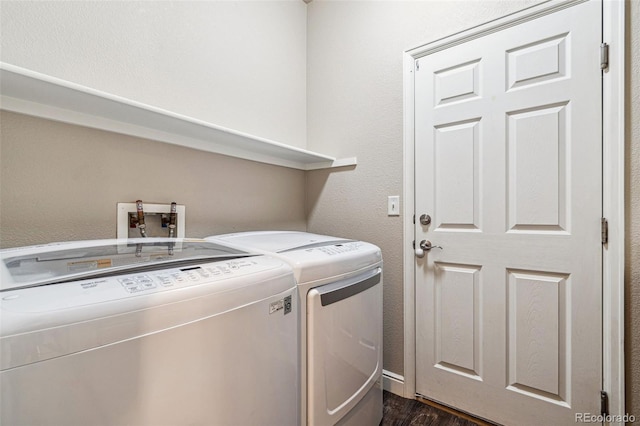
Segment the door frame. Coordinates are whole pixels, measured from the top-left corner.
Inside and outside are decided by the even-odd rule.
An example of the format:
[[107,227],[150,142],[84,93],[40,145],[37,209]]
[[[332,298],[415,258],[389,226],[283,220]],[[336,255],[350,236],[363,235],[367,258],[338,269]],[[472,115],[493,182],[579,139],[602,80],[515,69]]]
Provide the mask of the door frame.
[[[625,51],[625,5],[623,0],[609,1],[601,0],[603,9],[603,41],[609,44],[609,66],[603,74],[603,215],[608,221],[609,232],[608,243],[603,246],[603,355],[603,389],[609,396],[609,412],[612,416],[625,415],[624,322],[624,249],[625,227],[624,223],[625,129],[624,115]],[[406,208],[403,215],[404,225],[403,248],[404,271],[403,275],[404,291],[404,358],[403,397],[415,399],[416,387],[415,256],[412,248],[415,232],[414,218],[415,202],[414,76],[413,72],[415,60],[427,55],[482,36],[583,2],[588,0],[550,0],[504,17],[405,51],[403,55],[403,126],[404,130],[403,145],[403,195]],[[612,425],[625,423],[611,421]]]

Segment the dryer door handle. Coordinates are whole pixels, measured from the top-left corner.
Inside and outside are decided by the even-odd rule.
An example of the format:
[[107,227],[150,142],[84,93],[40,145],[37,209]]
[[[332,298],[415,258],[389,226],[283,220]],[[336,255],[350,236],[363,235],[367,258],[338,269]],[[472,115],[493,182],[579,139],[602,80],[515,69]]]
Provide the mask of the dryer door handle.
[[380,283],[382,278],[382,268],[376,268],[375,275],[351,283],[349,280],[338,283],[330,284],[316,288],[316,290],[320,293],[321,303],[322,306],[326,306],[346,299],[362,292]]

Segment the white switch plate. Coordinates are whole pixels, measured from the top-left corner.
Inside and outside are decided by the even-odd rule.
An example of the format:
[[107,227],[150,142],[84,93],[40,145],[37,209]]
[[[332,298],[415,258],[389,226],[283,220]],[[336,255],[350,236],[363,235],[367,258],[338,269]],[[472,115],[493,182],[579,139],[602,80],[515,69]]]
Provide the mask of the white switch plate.
[[399,216],[400,212],[400,201],[399,196],[389,196],[388,199],[388,215],[391,216]]
[[[117,239],[126,239],[132,237],[141,237],[137,232],[130,232],[134,235],[130,235],[129,220],[129,213],[137,213],[136,203],[117,203]],[[185,215],[186,207],[183,205],[177,205],[176,212],[177,212],[176,235],[177,238],[185,238]],[[155,214],[170,213],[171,205],[169,204],[161,204],[143,203],[144,214]],[[149,235],[152,236],[168,236],[168,229],[167,231],[167,235]]]

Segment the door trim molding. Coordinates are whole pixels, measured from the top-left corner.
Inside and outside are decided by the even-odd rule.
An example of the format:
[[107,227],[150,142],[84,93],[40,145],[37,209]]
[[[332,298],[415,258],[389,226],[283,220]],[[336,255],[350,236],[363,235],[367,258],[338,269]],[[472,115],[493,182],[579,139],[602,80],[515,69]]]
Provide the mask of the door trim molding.
[[603,1],[603,42],[609,43],[609,67],[603,74],[603,215],[609,221],[609,241],[603,252],[603,388],[609,395],[610,413],[616,415],[625,415],[625,374],[624,351],[624,305],[625,229],[625,107],[625,1]]
[[[609,67],[603,74],[603,216],[609,220],[609,241],[603,249],[603,389],[609,394],[609,411],[611,415],[625,415],[624,325],[624,250],[625,228],[624,182],[625,170],[624,148],[625,142],[625,119],[624,102],[625,66],[624,59],[625,5],[623,1],[602,1],[603,13],[603,42],[610,44]],[[415,209],[414,98],[414,72],[415,60],[446,48],[576,5],[588,0],[552,0],[432,42],[405,51],[403,55],[403,124],[404,128],[403,147],[404,174],[403,179],[403,194],[405,202],[403,243],[404,287],[404,397],[415,398],[416,391],[415,258],[412,243],[415,237],[414,216]]]

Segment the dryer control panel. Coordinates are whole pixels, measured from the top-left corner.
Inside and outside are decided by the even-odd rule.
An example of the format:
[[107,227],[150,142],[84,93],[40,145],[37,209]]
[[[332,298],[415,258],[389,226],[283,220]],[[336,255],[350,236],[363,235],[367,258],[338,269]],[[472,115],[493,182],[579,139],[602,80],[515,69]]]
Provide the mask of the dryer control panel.
[[355,242],[341,243],[322,246],[307,249],[306,252],[318,252],[323,253],[330,256],[340,254],[357,251],[361,249],[366,244],[362,242],[357,241]]

